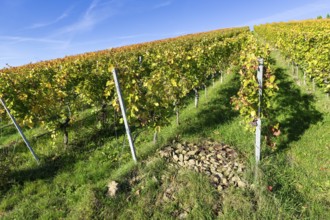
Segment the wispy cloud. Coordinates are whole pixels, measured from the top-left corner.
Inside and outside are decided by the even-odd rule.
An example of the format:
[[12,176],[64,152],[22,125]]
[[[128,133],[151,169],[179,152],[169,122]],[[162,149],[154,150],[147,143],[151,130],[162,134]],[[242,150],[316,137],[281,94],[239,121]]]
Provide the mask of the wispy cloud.
[[111,47],[117,47],[130,44],[142,42],[149,41],[166,38],[170,37],[174,37],[186,34],[186,32],[174,32],[172,33],[166,33],[160,34],[148,33],[136,34],[119,36],[103,39],[98,39],[90,41],[77,42],[73,42],[73,43],[69,45],[72,47],[77,47],[89,45],[102,45],[101,49],[109,47],[111,44]]
[[137,34],[135,35],[127,35],[115,37],[115,39],[120,39],[118,40],[127,39],[134,39],[144,37],[150,36],[150,34]]
[[162,3],[161,3],[154,6],[153,9],[158,9],[163,7],[167,7],[167,6],[171,5],[172,2],[171,1],[167,1]]
[[330,9],[330,4],[323,1],[324,2],[317,2],[309,4],[308,4],[295,8],[279,13],[273,15],[258,19],[250,21],[242,25],[253,25],[267,23],[267,22],[286,21],[296,19],[300,19],[301,17],[305,17],[317,12],[319,12]]
[[0,57],[0,60],[9,60],[16,59],[19,57],[15,56],[6,56],[4,57]]
[[50,22],[40,23],[36,23],[26,28],[27,29],[32,29],[41,28],[53,25],[59,22],[69,16],[69,14],[72,9],[73,8],[71,8],[67,10],[59,16],[54,20]]
[[115,37],[117,39],[133,39],[140,38],[151,37],[159,39],[159,38],[172,37],[173,37],[186,34],[186,32],[174,32],[172,33],[155,34],[149,33],[141,34],[131,35],[127,35]]
[[76,33],[82,31],[86,31],[90,30],[96,25],[116,13],[115,6],[116,8],[116,1],[109,1],[92,0],[91,4],[88,7],[79,19],[75,22],[62,28],[57,34],[59,35],[71,33],[75,34]]
[[56,40],[48,38],[34,38],[30,37],[16,36],[12,36],[0,35],[0,40],[4,41],[8,41],[10,43],[28,42],[32,42],[47,43],[64,43],[65,41],[60,40]]

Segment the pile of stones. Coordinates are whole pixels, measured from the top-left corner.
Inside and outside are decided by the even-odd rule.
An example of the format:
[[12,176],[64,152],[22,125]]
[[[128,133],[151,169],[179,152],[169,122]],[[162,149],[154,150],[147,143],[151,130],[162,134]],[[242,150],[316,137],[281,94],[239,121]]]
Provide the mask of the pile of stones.
[[189,143],[187,142],[178,143],[176,142],[163,148],[163,149],[159,151],[160,156],[164,158],[173,166],[188,168],[197,172],[203,173],[209,176],[211,182],[217,189],[220,192],[231,186],[236,187],[243,188],[247,187],[247,182],[243,178],[245,167],[241,161],[239,160],[237,152],[228,145],[216,142],[209,141],[205,141],[200,144]]

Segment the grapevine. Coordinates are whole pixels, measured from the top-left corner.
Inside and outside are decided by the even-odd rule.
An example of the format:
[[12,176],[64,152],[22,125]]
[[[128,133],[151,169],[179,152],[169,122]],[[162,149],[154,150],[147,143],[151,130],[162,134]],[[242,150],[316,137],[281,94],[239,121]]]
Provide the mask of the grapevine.
[[245,37],[246,39],[240,54],[240,78],[241,86],[236,96],[232,97],[232,103],[235,109],[239,111],[243,118],[243,121],[247,129],[253,131],[255,130],[255,122],[257,121],[259,104],[258,93],[259,87],[256,76],[259,64],[258,59],[263,57],[264,63],[264,70],[263,83],[262,87],[263,91],[261,106],[261,118],[263,122],[263,128],[262,130],[267,140],[267,145],[275,148],[275,142],[272,141],[273,137],[278,135],[279,131],[279,125],[276,120],[271,114],[273,108],[272,99],[278,89],[276,82],[276,78],[269,63],[270,57],[270,51],[267,45],[266,46],[260,45],[251,33],[247,33]]

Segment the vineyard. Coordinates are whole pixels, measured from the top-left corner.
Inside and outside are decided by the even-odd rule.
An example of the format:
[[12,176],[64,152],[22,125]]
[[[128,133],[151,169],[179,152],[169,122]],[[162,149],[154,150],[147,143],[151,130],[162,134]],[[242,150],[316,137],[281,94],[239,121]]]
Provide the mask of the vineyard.
[[[0,108],[1,123],[0,168],[0,217],[9,218],[88,218],[128,218],[133,210],[139,210],[134,218],[178,218],[185,217],[234,218],[273,218],[277,215],[286,218],[317,218],[328,210],[329,172],[328,148],[329,138],[329,99],[316,89],[313,94],[320,102],[314,106],[311,94],[303,95],[300,91],[311,92],[310,86],[318,85],[323,93],[330,93],[330,52],[330,20],[324,19],[260,25],[254,27],[255,33],[251,32],[248,27],[223,29],[151,42],[115,48],[0,70],[0,97],[23,129],[40,159],[40,164],[35,164],[18,135],[4,109]],[[118,95],[112,73],[116,69],[120,83],[128,121],[131,126],[137,153],[138,163],[131,162],[126,144],[126,139]],[[256,165],[254,161],[254,135],[258,119],[262,121],[261,133],[262,151],[261,164]],[[311,79],[303,85],[294,85],[286,71],[288,60],[302,80]],[[316,168],[303,164],[302,159],[321,166],[313,176],[314,182],[303,176],[301,183],[295,182],[300,175],[306,176],[304,172],[311,172]],[[156,156],[164,146],[174,152],[166,152],[167,160]],[[194,163],[199,174],[181,168]],[[219,145],[209,139],[218,140],[221,146],[212,160],[212,150]],[[221,162],[227,164],[228,170],[216,171]],[[179,189],[184,186],[195,196],[188,196]],[[179,161],[180,166],[168,166],[166,161]],[[258,82],[257,71],[263,72],[263,83]],[[317,156],[306,159],[303,150]],[[217,181],[218,192],[212,186],[212,181]],[[304,169],[295,170],[299,163]],[[310,188],[307,193],[304,188],[304,184]],[[240,155],[232,161],[233,154]],[[214,178],[210,183],[208,175]],[[207,152],[203,160],[202,152]]]

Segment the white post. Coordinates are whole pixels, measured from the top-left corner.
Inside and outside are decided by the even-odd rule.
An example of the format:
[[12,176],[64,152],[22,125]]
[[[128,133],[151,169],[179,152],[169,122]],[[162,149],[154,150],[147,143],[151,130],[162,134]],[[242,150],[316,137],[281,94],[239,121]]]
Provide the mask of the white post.
[[195,93],[195,108],[198,108],[199,98],[199,94],[197,89],[196,88],[194,89]]
[[136,162],[137,162],[135,150],[134,144],[132,139],[130,130],[126,115],[126,110],[124,102],[122,96],[120,86],[118,79],[117,72],[115,68],[114,68],[112,72],[113,72],[113,75],[117,92],[119,100],[121,110],[123,118],[126,131],[128,139],[131,152],[133,160]]
[[299,66],[297,64],[296,69],[297,73],[297,77],[299,77]]
[[259,97],[258,110],[258,114],[256,132],[256,136],[255,153],[256,163],[258,164],[260,160],[261,139],[261,104],[262,94],[263,76],[263,58],[259,59],[259,65],[258,69],[257,76],[259,87]]
[[292,76],[294,76],[294,62],[292,60]]
[[178,127],[179,125],[179,116],[180,112],[179,114],[179,108],[177,104],[175,104],[176,120],[176,123]]
[[0,101],[8,115],[12,121],[19,133],[26,145],[32,154],[34,158],[37,162],[39,164],[40,162],[37,156],[30,145],[30,144],[24,134],[18,123],[16,121],[14,117],[14,116],[11,115],[10,111],[7,107],[3,99],[1,98],[0,97]]

